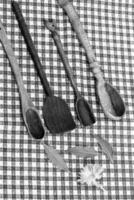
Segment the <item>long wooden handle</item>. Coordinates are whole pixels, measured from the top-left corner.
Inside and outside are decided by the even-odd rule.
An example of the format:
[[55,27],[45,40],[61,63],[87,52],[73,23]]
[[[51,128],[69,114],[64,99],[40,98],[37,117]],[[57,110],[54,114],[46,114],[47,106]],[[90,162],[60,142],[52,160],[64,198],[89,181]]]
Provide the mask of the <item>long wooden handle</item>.
[[68,0],[58,0],[59,3],[62,8],[64,9],[68,16],[72,25],[72,26],[74,29],[78,37],[78,38],[82,45],[85,50],[88,60],[88,62],[89,62],[93,72],[97,79],[102,78],[102,75],[100,67],[96,60],[95,55],[90,45],[89,40],[85,31],[84,30],[79,18],[79,17],[75,9],[74,8],[73,4]]
[[79,92],[77,88],[76,83],[74,80],[73,73],[70,66],[68,59],[64,51],[63,46],[61,42],[59,34],[57,30],[56,24],[53,22],[49,22],[44,20],[44,23],[47,28],[51,31],[53,39],[54,39],[56,45],[59,52],[61,58],[63,62],[67,75],[69,79],[74,90],[76,95],[79,96]]
[[13,10],[15,14],[19,24],[20,30],[21,28],[22,35],[23,35],[29,51],[34,62],[36,68],[40,77],[41,81],[43,85],[43,87],[47,95],[50,96],[52,95],[52,92],[48,82],[45,74],[42,68],[42,66],[38,55],[33,42],[30,34],[28,30],[28,28],[25,21],[20,8],[18,3],[14,1],[12,3]]
[[6,35],[6,33],[4,27],[1,22],[0,20],[0,39],[4,48],[5,51],[7,55],[9,60],[15,76],[19,89],[20,95],[21,93],[21,97],[22,99],[25,95],[26,98],[27,94],[26,89],[24,87],[23,81],[21,75],[17,61],[12,48],[11,45],[11,44]]

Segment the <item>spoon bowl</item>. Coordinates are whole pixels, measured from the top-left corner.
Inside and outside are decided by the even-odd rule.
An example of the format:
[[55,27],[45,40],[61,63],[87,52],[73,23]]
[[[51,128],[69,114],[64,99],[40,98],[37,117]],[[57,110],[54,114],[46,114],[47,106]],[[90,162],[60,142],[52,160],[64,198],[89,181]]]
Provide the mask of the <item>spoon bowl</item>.
[[44,131],[41,121],[41,119],[37,111],[35,110],[37,109],[32,108],[28,108],[26,112],[27,113],[23,113],[24,122],[25,122],[29,135],[32,135],[30,136],[37,140],[41,140],[44,136]]
[[101,105],[104,112],[107,117],[113,120],[120,120],[125,113],[125,105],[120,95],[116,89],[110,84],[107,82],[102,83],[104,84],[97,84],[97,92],[99,99]]
[[95,118],[88,102],[82,97],[78,97],[80,98],[77,98],[75,107],[76,109],[77,115],[80,122],[85,126],[87,126],[95,123]]

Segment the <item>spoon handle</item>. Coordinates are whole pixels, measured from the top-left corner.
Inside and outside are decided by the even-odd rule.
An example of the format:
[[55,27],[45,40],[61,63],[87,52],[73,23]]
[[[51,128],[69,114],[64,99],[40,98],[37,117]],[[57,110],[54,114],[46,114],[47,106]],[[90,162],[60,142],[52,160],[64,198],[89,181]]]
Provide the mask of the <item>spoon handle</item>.
[[[18,65],[16,58],[12,49],[11,44],[6,35],[5,29],[4,28],[0,20],[0,39],[4,48],[5,51],[7,55],[9,60],[15,76],[19,89],[19,91],[21,95],[21,97],[23,100],[24,102],[25,97],[24,99],[24,95],[26,97],[26,101],[28,97],[26,90],[24,87],[22,79]],[[27,104],[27,101],[26,102],[25,100],[25,104]]]
[[77,88],[75,80],[74,81],[73,73],[70,66],[67,56],[65,54],[62,43],[61,44],[61,40],[58,32],[57,29],[55,22],[49,22],[44,20],[44,23],[46,27],[47,27],[50,32],[51,30],[52,36],[59,52],[61,58],[63,62],[67,75],[70,80],[72,86],[74,90],[76,95],[79,96],[80,96],[80,94]]
[[89,63],[92,69],[92,71],[97,79],[103,79],[103,77],[100,66],[99,65],[96,61],[95,55],[90,45],[89,40],[85,31],[84,30],[79,18],[79,17],[72,3],[68,0],[58,0],[60,6],[64,9],[68,16],[72,25],[77,35],[79,40],[83,46],[83,47],[85,50],[88,60]]
[[29,51],[34,62],[34,63],[39,75],[42,82],[43,87],[45,91],[48,96],[52,96],[52,92],[48,82],[45,74],[42,68],[42,67],[39,57],[37,53],[37,51],[32,40],[30,33],[29,33],[27,25],[23,16],[20,8],[18,3],[14,1],[12,3],[13,10],[15,14],[19,24],[19,26],[21,30],[23,36],[27,45],[27,47]]

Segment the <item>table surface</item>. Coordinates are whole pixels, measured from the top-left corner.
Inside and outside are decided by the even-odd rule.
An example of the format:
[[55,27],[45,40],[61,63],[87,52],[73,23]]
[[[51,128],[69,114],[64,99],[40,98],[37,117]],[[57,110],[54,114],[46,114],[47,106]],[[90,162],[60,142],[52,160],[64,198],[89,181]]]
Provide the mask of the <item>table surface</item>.
[[[64,151],[70,147],[91,145],[98,151],[98,145],[96,139],[90,134],[99,134],[113,146],[114,152],[114,164],[111,164],[104,154],[100,154],[94,158],[94,162],[103,165],[105,169],[101,182],[108,192],[106,193],[94,187],[78,184],[76,180],[79,172],[86,163],[92,163],[90,159],[86,160],[64,153],[63,156],[72,173],[62,172],[59,170],[47,159],[43,146],[30,138],[24,125],[21,110],[20,99],[15,79],[8,60],[0,44],[0,88],[1,116],[0,137],[1,141],[0,146],[0,168],[2,184],[0,199],[10,200],[14,199],[19,200],[42,200],[46,199],[55,200],[86,200],[90,199],[119,200],[130,200],[134,199],[134,138],[134,4],[132,0],[102,0],[86,1],[74,0],[73,3],[79,15],[84,28],[89,38],[90,43],[103,70],[105,78],[121,93],[126,105],[126,113],[124,117],[121,121],[112,121],[106,118],[100,106],[97,101],[95,93],[95,81],[90,69],[83,49],[79,43],[77,37],[72,28],[66,15],[58,5],[56,0],[19,0],[20,6],[37,49],[44,70],[55,95],[64,98],[70,107],[72,114],[77,125],[77,129],[62,136],[59,135],[55,136],[48,132],[45,139],[51,145],[58,150]],[[6,30],[8,37],[12,44],[13,49],[18,61],[25,86],[32,100],[42,117],[42,113],[43,99],[45,95],[40,81],[31,58],[27,50],[26,45],[22,36],[16,19],[11,9],[11,0],[0,2],[0,18]],[[56,20],[62,42],[66,53],[69,59],[79,90],[91,104],[96,118],[96,124],[91,127],[82,127],[77,119],[74,106],[74,94],[69,81],[50,33],[43,25],[42,18]]]

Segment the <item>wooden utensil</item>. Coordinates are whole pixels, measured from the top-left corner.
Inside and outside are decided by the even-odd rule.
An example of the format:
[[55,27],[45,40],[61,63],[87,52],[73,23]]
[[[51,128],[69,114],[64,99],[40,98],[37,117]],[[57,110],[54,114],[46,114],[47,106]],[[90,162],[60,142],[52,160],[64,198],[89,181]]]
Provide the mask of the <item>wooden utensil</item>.
[[50,87],[45,74],[42,68],[42,66],[36,50],[29,32],[23,16],[19,7],[19,5],[17,2],[13,1],[12,4],[13,10],[15,14],[19,24],[22,34],[23,35],[29,51],[34,62],[35,66],[37,70],[43,85],[43,87],[45,91],[47,96],[44,101],[43,112],[43,114],[46,125],[52,134],[53,133],[61,133],[72,130],[76,127],[75,123],[73,119],[70,111],[68,106],[64,100],[58,97],[56,97],[53,95]]
[[56,45],[62,60],[67,74],[75,93],[76,97],[76,103],[75,105],[78,118],[81,123],[85,126],[91,125],[91,124],[95,123],[95,118],[88,102],[82,96],[78,90],[75,82],[73,77],[73,73],[72,73],[70,65],[66,55],[65,54],[60,38],[59,34],[57,30],[55,22],[49,22],[44,20],[44,23],[47,28],[51,31],[53,39],[54,39]]
[[13,51],[10,43],[6,35],[6,32],[0,20],[0,40],[3,46],[9,60],[13,71],[15,76],[16,81],[18,85],[21,100],[22,112],[24,121],[28,132],[33,138],[37,140],[41,140],[44,137],[45,131],[41,121],[41,119],[38,112],[35,108],[33,104],[24,87],[23,83],[19,69],[18,64]]
[[125,106],[123,101],[117,90],[112,87],[109,83],[104,80],[102,72],[100,67],[96,60],[95,55],[91,47],[87,36],[82,26],[79,18],[77,13],[74,8],[72,3],[68,0],[58,0],[58,1],[60,5],[65,11],[66,12],[75,31],[78,37],[78,38],[82,45],[85,50],[90,66],[92,69],[92,71],[96,79],[97,84],[96,86],[97,92],[100,102],[101,105],[104,112],[107,117],[113,120],[117,120],[121,119],[125,112]]

